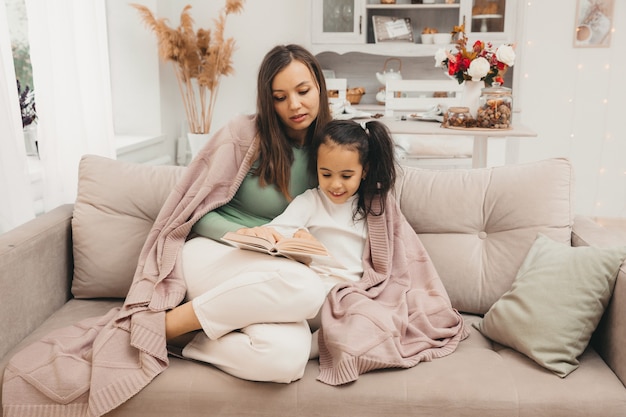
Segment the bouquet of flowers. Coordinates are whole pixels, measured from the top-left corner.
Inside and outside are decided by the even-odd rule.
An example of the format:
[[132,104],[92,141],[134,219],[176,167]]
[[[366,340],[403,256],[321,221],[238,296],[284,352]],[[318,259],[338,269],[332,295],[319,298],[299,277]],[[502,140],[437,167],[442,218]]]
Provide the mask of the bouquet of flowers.
[[439,49],[435,55],[435,67],[443,67],[450,76],[455,78],[461,85],[465,80],[484,81],[487,86],[495,82],[503,84],[503,77],[508,67],[514,66],[515,54],[513,45],[505,44],[495,49],[491,43],[478,40],[468,49],[468,40],[463,25],[454,28],[452,35],[456,42],[456,52],[443,48]]

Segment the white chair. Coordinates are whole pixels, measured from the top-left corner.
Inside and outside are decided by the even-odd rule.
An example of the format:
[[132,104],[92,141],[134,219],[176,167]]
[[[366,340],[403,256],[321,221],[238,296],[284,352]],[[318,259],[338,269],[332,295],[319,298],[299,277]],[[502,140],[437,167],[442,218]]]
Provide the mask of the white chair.
[[[458,104],[462,87],[456,81],[451,79],[441,80],[427,80],[403,79],[401,80],[387,80],[386,85],[385,108],[385,116],[393,116],[398,112],[406,111],[417,112],[423,112],[437,105],[441,105],[446,108]],[[446,96],[435,96],[438,93],[446,94]]]
[[329,101],[331,104],[339,102],[343,104],[346,100],[347,88],[347,78],[325,78],[327,91],[338,90],[338,97],[329,97]]
[[[402,165],[436,168],[469,168],[472,164],[473,142],[472,137],[444,136],[422,136],[396,133],[392,131],[392,135],[396,144],[397,155]],[[404,80],[388,80],[386,84],[385,117],[409,116],[407,123],[413,123],[410,118],[410,114],[424,112],[439,106],[443,112],[449,107],[459,104],[462,87],[454,80]]]
[[334,90],[338,91],[338,95],[335,97],[330,97],[330,94],[329,95],[329,102],[331,113],[333,117],[337,117],[344,113],[345,108],[349,105],[347,98],[347,78],[325,78],[327,90],[330,93],[330,92]]

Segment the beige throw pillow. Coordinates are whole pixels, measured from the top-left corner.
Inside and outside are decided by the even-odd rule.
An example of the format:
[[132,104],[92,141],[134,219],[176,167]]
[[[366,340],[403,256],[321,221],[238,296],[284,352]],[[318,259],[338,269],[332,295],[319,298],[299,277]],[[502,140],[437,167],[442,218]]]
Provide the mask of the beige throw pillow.
[[465,313],[484,314],[512,285],[517,273],[538,233],[542,233],[557,241],[566,244],[570,242],[574,215],[573,204],[573,168],[567,159],[549,159],[540,161],[478,169],[449,169],[443,170],[402,167],[396,186],[396,193],[403,213],[419,236],[435,265],[454,307]]
[[139,254],[149,231],[167,197],[184,171],[185,167],[169,166],[153,166],[123,162],[97,156],[87,155],[82,158],[79,167],[78,191],[73,213],[72,226],[74,266],[74,275],[72,285],[72,294],[77,298],[100,298],[107,297],[124,298],[128,292],[137,264]]
[[496,302],[476,326],[481,333],[494,341],[517,350],[561,377],[565,377],[579,366],[578,358],[584,351],[611,297],[617,273],[626,255],[626,246],[610,248],[590,247],[571,247],[554,241],[544,235],[539,234],[521,267],[511,289]]

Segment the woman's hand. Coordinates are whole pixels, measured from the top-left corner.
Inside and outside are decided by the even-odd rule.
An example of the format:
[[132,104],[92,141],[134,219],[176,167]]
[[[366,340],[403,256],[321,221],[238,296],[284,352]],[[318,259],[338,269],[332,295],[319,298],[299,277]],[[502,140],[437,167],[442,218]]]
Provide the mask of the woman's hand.
[[264,226],[260,226],[258,227],[246,228],[238,229],[236,232],[237,234],[260,237],[269,241],[275,243],[281,240],[284,237],[274,229],[270,227]]

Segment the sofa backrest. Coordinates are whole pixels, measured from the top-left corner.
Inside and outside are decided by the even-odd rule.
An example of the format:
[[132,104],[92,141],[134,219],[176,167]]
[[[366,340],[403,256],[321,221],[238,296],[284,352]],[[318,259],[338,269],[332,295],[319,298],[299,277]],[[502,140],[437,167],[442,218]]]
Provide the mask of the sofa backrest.
[[481,169],[433,170],[407,167],[403,169],[396,185],[396,192],[402,211],[420,237],[435,265],[446,288],[454,307],[463,312],[482,314],[510,288],[522,263],[539,232],[559,242],[571,245],[571,229],[573,222],[573,174],[570,162],[565,159],[551,159],[536,162]]
[[[563,243],[570,244],[573,218],[572,199],[573,178],[571,164],[566,159],[551,159],[537,162],[484,169],[433,170],[405,167],[399,176],[396,187],[396,194],[403,212],[421,239],[434,262],[454,306],[462,312],[482,314],[510,288],[518,269],[539,232]],[[78,298],[125,297],[130,287],[143,243],[162,205],[184,171],[185,167],[138,165],[87,154],[80,162],[78,191],[72,221],[74,268],[72,294]]]

